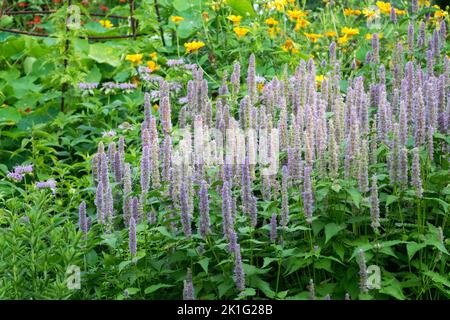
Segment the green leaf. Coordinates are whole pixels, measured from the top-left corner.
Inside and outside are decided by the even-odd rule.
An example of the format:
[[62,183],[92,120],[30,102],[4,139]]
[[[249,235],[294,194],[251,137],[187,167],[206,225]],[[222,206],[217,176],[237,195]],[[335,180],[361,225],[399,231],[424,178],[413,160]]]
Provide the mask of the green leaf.
[[210,260],[209,258],[205,258],[199,261],[198,262],[206,273],[208,273],[209,260]]
[[409,259],[410,260],[412,259],[416,252],[426,247],[426,244],[424,243],[409,242],[408,244],[407,242],[407,251]]
[[228,0],[227,3],[233,10],[236,13],[244,17],[248,16],[252,19],[255,15],[255,12],[253,8],[252,3],[250,0]]
[[397,201],[398,199],[398,197],[394,195],[388,195],[386,201],[386,206],[388,206],[393,203]]
[[276,294],[275,293],[270,287],[270,284],[267,282],[263,280],[258,277],[256,277],[253,282],[254,286],[259,289],[269,298],[274,298]]
[[114,47],[106,44],[98,43],[94,43],[96,44],[91,44],[89,50],[89,58],[90,58],[100,63],[106,63],[114,67],[118,67],[120,63],[120,59],[118,54],[117,53],[117,48]]
[[181,12],[187,10],[192,6],[191,1],[181,0],[173,0],[172,3],[173,6],[176,10]]
[[146,294],[150,294],[162,288],[166,288],[173,287],[173,285],[158,283],[159,284],[152,285],[149,287],[145,289],[144,293]]
[[249,276],[259,274],[264,274],[270,271],[270,269],[268,269],[258,268],[252,265],[246,264],[244,262],[243,266],[244,272],[246,276]]
[[325,234],[326,238],[325,243],[326,243],[339,232],[344,229],[345,229],[345,225],[339,225],[339,226],[334,223],[330,223],[325,226]]
[[159,227],[157,227],[156,230],[157,230],[163,235],[169,238],[173,238],[173,235],[168,232],[166,228],[167,227],[161,226]]
[[242,295],[243,293],[243,296],[255,296],[256,294],[256,290],[252,288],[247,288],[243,291]]
[[33,65],[37,59],[33,57],[28,57],[24,60],[23,64],[24,70],[26,74],[32,73]]
[[429,277],[433,280],[433,282],[444,285],[445,286],[450,287],[450,283],[449,279],[435,272],[431,271],[427,271],[423,273],[423,274]]
[[359,208],[362,197],[360,193],[357,189],[352,188],[352,189],[347,190],[351,197],[353,202],[357,208]]
[[265,257],[263,261],[263,265],[262,268],[265,268],[266,267],[273,262],[279,260],[276,258]]
[[125,260],[127,261],[122,261],[118,266],[119,273],[121,271],[132,263],[132,260]]
[[399,300],[405,300],[405,297],[402,290],[401,283],[396,279],[392,277],[384,282],[383,284],[382,282],[381,288],[378,292],[383,293],[389,295]]
[[138,288],[127,288],[126,291],[127,291],[129,295],[133,295],[139,292],[141,290]]
[[14,108],[8,107],[6,108],[0,108],[0,123],[3,122],[11,122],[15,123],[19,122],[22,117],[21,118],[21,114]]

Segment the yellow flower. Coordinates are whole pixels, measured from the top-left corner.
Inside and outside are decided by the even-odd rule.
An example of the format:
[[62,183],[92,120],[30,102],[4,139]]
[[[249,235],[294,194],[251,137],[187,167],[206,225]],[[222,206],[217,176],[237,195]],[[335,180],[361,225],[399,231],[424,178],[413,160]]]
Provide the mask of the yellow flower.
[[100,20],[99,22],[103,27],[108,28],[112,28],[114,25],[108,20]]
[[326,37],[333,37],[337,36],[337,33],[334,31],[329,31],[325,33]]
[[152,59],[156,59],[157,57],[157,53],[155,52],[151,53],[149,55]]
[[138,64],[142,64],[142,62],[143,54],[134,54],[130,55],[126,55],[125,60],[129,61],[134,64],[134,63]]
[[343,36],[338,38],[338,44],[346,44],[349,40],[349,38],[345,35]]
[[199,41],[192,41],[194,42],[189,42],[184,44],[185,48],[188,53],[195,52],[196,52],[201,48],[205,46],[205,44],[203,42]]
[[258,91],[262,92],[260,91],[262,91],[264,87],[264,83],[258,83],[257,86]]
[[274,26],[279,24],[279,22],[271,17],[267,19],[266,18],[265,23],[270,26]]
[[387,2],[379,1],[378,2],[377,0],[376,5],[380,10],[382,13],[386,14],[390,14],[391,8],[391,4]]
[[294,54],[301,52],[299,50],[295,48],[295,43],[289,38],[285,41],[284,45],[280,46],[280,47],[283,51],[287,52],[291,51]]
[[421,5],[421,6],[425,4],[425,6],[429,7],[430,5],[430,1],[426,0],[419,0],[419,5]]
[[406,10],[402,10],[395,8],[394,9],[397,15],[404,15],[408,12]]
[[307,16],[307,12],[300,10],[289,10],[288,9],[287,14],[291,20],[297,20],[299,19]]
[[147,62],[147,66],[151,71],[152,72],[158,70],[160,67],[153,61],[149,61]]
[[159,105],[155,103],[153,106],[153,108],[156,112],[159,108]]
[[233,30],[237,36],[239,38],[246,35],[250,30],[248,28],[242,27],[236,27],[234,28],[233,29]]
[[436,11],[434,15],[434,18],[439,19],[444,19],[448,14],[448,12],[443,10],[438,10],[440,11]]
[[366,18],[372,18],[376,16],[377,16],[377,15],[376,11],[375,11],[371,9],[365,8],[364,10],[363,8],[363,13]]
[[346,36],[350,36],[359,34],[359,29],[355,28],[354,28],[345,27],[341,29],[341,33],[342,33]]
[[316,82],[321,83],[325,78],[325,76],[323,75],[316,75]]
[[356,10],[348,8],[347,8],[345,9],[344,10],[344,14],[345,16],[354,15],[360,15],[361,13],[361,11],[356,9]]
[[278,11],[282,11],[287,4],[287,1],[285,0],[276,0],[268,2],[267,6],[269,9],[273,9],[274,8]]
[[305,36],[310,39],[313,43],[317,42],[317,40],[318,38],[322,38],[323,36],[322,34],[306,33],[304,33]]
[[184,20],[184,18],[180,16],[171,16],[171,20],[175,23],[177,24],[182,21]]
[[270,37],[273,38],[281,31],[280,27],[270,27],[268,30]]
[[299,31],[301,27],[302,28],[305,27],[310,24],[310,22],[304,19],[300,19],[302,18],[296,20],[296,24],[294,29],[295,31]]
[[235,26],[239,25],[242,19],[242,16],[231,15],[226,18],[231,21],[232,21]]
[[[370,40],[373,38],[373,34],[368,33],[368,34],[365,35],[365,39]],[[378,38],[381,39],[382,37],[382,33],[378,33]]]
[[207,12],[203,12],[202,14],[202,18],[206,21],[210,20],[209,19],[209,13]]

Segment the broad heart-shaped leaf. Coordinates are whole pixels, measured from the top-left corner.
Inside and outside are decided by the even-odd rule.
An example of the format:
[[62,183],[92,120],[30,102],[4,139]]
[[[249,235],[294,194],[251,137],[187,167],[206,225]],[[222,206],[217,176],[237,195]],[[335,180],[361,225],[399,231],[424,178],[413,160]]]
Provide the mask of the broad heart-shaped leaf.
[[5,122],[11,122],[16,123],[21,120],[21,116],[20,113],[14,108],[9,107],[5,108],[0,108],[0,123]]
[[92,59],[100,63],[106,63],[112,66],[117,67],[120,63],[120,59],[118,53],[117,54],[117,49],[112,46],[106,44],[100,43],[94,43],[96,44],[91,44],[89,50],[89,54],[88,56]]
[[34,84],[33,82],[38,78],[35,77],[28,76],[13,80],[9,83],[13,89],[15,97],[20,99],[21,98],[31,91],[33,92],[37,92],[41,90],[42,86]]
[[407,251],[409,259],[410,260],[412,259],[416,252],[426,247],[426,244],[424,243],[409,242],[411,243],[407,243]]
[[251,18],[255,17],[255,12],[251,1],[249,0],[228,0],[227,3],[236,13],[244,17],[248,16],[247,15]]
[[162,288],[166,288],[173,287],[173,285],[159,283],[159,284],[152,285],[144,290],[145,294],[149,294],[154,292]]
[[340,231],[344,229],[345,229],[345,225],[337,225],[334,223],[330,223],[325,226],[325,234],[326,238],[325,243],[326,243]]
[[199,1],[193,0],[188,1],[184,0],[173,0],[172,3],[173,7],[178,11],[183,12],[181,11],[185,11],[193,7],[197,6]]

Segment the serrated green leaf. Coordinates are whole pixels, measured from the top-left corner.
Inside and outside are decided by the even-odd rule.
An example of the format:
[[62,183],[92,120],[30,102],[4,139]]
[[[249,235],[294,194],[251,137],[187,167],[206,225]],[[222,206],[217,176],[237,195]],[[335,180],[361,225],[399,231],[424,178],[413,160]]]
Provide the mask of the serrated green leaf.
[[173,287],[173,285],[159,283],[159,284],[152,285],[144,290],[145,294],[150,294],[162,288],[166,288]]
[[339,226],[334,223],[330,223],[325,226],[325,236],[326,238],[325,243],[329,242],[328,241],[342,230],[345,229],[345,225],[341,225]]

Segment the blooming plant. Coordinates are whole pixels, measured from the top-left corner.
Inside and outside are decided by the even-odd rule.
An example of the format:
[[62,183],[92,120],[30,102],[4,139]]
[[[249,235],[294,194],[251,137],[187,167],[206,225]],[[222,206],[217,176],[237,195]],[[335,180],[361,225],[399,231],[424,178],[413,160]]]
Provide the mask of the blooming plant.
[[[55,2],[56,13],[27,26],[68,33],[50,40],[0,35],[0,62],[6,71],[0,72],[0,275],[0,298],[9,299],[346,299],[446,299],[450,296],[448,263],[450,198],[450,69],[447,10],[430,2],[413,0],[407,5],[398,1],[347,1],[345,8],[332,1],[316,6],[291,0],[241,1],[239,6],[232,1],[200,1],[188,6],[182,0],[135,8],[139,36],[93,43],[86,40],[85,36],[115,35],[131,28],[107,13],[129,10],[121,1],[111,1],[112,5],[85,4],[87,9],[107,15],[100,20],[83,15],[83,29],[66,30],[64,6]],[[69,289],[67,272],[75,267],[81,271],[79,290]],[[67,109],[60,109],[62,95]],[[11,23],[2,16],[0,23]]]

